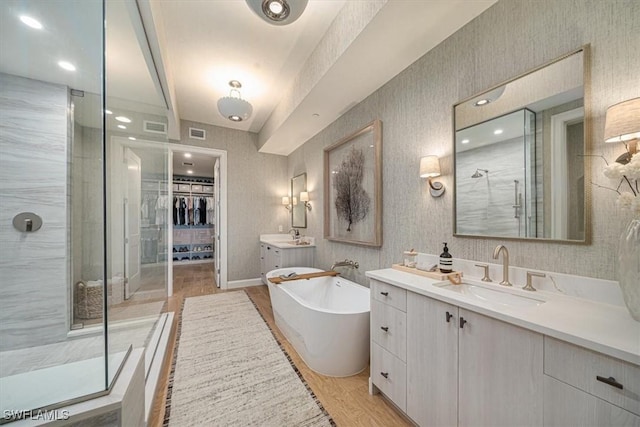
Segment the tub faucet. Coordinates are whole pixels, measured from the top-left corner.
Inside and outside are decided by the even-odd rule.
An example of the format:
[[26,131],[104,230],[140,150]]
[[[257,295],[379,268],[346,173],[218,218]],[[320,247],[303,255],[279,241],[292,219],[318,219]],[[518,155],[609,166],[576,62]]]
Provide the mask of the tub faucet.
[[506,286],[513,286],[509,281],[509,254],[507,248],[503,245],[498,245],[495,249],[493,255],[493,259],[498,259],[500,252],[503,252],[503,279],[499,284]]
[[356,261],[346,259],[343,261],[337,261],[331,266],[330,270],[335,270],[336,267],[346,266],[347,267],[358,269],[360,264]]
[[293,231],[292,237],[294,241],[300,237],[299,230],[294,228],[291,228],[288,233],[289,234],[291,234]]

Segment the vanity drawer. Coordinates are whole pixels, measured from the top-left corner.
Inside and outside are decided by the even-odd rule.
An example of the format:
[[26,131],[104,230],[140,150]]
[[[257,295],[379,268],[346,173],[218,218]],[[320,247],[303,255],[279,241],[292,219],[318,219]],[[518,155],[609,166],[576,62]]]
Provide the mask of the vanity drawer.
[[[546,374],[557,379],[640,416],[640,366],[636,365],[549,337],[545,337],[544,370]],[[612,384],[601,381],[611,379]]]
[[371,318],[370,322],[371,328],[371,337],[373,341],[396,356],[402,361],[406,362],[406,313],[399,310],[393,307],[375,300],[371,302]]
[[373,299],[396,308],[406,313],[406,290],[398,287],[381,282],[372,279],[370,282],[370,286],[373,298]]
[[375,386],[398,406],[402,411],[406,411],[406,364],[396,357],[373,342],[371,348],[371,372],[370,370],[371,379]]

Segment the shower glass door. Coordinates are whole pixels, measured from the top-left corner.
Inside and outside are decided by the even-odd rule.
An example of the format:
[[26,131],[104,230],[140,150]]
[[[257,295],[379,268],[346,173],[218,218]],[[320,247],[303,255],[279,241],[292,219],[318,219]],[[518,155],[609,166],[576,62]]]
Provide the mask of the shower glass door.
[[[3,248],[0,266],[0,401],[1,424],[28,417],[30,412],[44,407],[53,408],[65,401],[75,401],[106,392],[107,383],[104,317],[105,269],[103,199],[103,34],[104,18],[102,0],[39,0],[3,0],[0,4],[0,238]],[[78,333],[77,326],[85,322],[93,325],[91,333]],[[65,418],[65,412],[50,412],[47,419]]]

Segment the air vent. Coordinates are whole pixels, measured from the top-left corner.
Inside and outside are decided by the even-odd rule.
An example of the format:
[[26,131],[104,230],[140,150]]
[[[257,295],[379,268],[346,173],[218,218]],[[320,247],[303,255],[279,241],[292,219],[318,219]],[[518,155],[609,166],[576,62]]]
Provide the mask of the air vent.
[[205,140],[206,138],[206,131],[203,129],[194,128],[190,127],[189,130],[189,137],[193,139]]
[[193,163],[191,162],[183,162],[182,165],[185,166],[193,166]]
[[70,89],[70,94],[73,96],[80,97],[84,97],[84,91],[82,90],[74,89]]
[[145,132],[153,133],[158,134],[167,134],[167,125],[164,123],[160,122],[156,122],[144,120],[143,124],[143,128]]

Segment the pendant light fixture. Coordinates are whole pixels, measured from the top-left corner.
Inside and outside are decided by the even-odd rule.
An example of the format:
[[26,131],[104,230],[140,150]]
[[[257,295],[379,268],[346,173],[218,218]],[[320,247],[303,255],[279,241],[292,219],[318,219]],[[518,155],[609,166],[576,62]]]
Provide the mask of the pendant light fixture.
[[253,108],[251,104],[247,101],[242,99],[239,90],[242,86],[240,82],[236,80],[232,80],[228,82],[231,88],[229,96],[226,96],[219,99],[217,103],[218,109],[222,116],[234,122],[239,122],[247,119],[251,116]]
[[254,13],[267,22],[273,25],[287,25],[298,19],[304,11],[308,3],[308,0],[245,0]]

